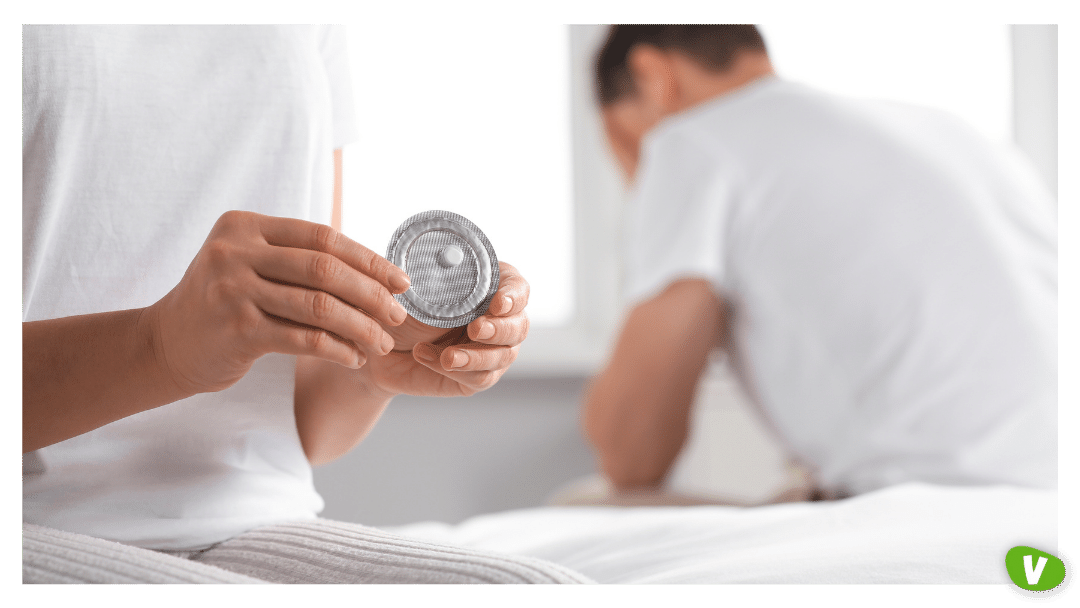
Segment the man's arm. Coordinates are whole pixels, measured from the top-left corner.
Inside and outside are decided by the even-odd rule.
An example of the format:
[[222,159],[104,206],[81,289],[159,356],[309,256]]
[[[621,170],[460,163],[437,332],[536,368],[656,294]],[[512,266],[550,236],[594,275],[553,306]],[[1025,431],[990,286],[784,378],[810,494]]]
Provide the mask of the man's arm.
[[626,321],[606,369],[597,376],[587,394],[583,415],[585,432],[597,452],[601,470],[618,490],[660,485],[686,440],[691,406],[699,377],[706,364],[710,349],[719,344],[724,319],[722,304],[704,279],[687,279],[673,283],[657,296],[635,307]]

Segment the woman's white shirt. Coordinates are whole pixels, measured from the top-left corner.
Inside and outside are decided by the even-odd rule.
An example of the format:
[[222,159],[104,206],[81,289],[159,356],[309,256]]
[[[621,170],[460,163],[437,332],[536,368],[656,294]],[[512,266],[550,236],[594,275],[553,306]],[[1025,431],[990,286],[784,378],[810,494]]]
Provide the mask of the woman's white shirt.
[[[219,216],[232,208],[329,224],[332,207],[334,150],[357,138],[343,28],[320,26],[26,26],[23,30],[23,321],[29,321],[148,306],[175,287]],[[199,395],[129,417],[24,456],[24,521],[156,549],[199,549],[264,523],[317,516],[324,503],[313,488],[311,469],[300,445],[293,412],[294,356],[269,355],[260,359],[240,382],[225,391]]]

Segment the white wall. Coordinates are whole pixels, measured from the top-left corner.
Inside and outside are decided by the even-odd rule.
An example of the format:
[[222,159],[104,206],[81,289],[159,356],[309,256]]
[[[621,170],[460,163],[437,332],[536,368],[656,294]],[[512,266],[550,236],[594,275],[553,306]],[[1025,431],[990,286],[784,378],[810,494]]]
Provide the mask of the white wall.
[[584,378],[555,378],[539,379],[504,379],[493,388],[469,398],[447,399],[396,397],[370,435],[354,450],[340,460],[315,470],[315,485],[328,504],[322,517],[375,525],[393,525],[426,520],[454,522],[479,513],[539,505],[565,481],[593,472],[593,458],[578,429],[577,414]]
[[[542,379],[505,379],[491,389],[470,398],[450,399],[403,397],[396,398],[370,435],[344,458],[315,470],[315,485],[328,504],[322,517],[375,525],[394,525],[427,520],[456,522],[476,514],[541,505],[569,481],[595,474],[593,454],[580,433],[579,414],[586,377],[554,377]],[[786,455],[741,394],[731,377],[716,365],[703,377],[695,415],[699,421],[671,475],[671,487],[684,493],[760,502],[777,493],[786,479]]]

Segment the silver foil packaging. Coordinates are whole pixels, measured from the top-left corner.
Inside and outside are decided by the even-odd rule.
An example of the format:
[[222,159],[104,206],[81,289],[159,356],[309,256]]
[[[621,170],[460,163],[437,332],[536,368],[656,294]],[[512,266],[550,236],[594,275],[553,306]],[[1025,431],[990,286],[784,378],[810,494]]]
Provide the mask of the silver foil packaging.
[[499,267],[495,251],[485,234],[467,218],[448,211],[430,210],[414,215],[403,222],[392,235],[387,249],[386,258],[406,272],[412,281],[407,292],[393,296],[413,317],[428,325],[443,328],[453,328],[466,325],[486,312],[499,283]]

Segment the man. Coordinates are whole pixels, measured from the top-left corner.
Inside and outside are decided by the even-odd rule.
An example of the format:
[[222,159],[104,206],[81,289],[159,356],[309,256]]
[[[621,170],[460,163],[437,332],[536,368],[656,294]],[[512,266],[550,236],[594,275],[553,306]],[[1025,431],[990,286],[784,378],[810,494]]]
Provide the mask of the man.
[[1032,175],[949,116],[919,108],[839,99],[776,77],[758,29],[751,25],[719,26],[615,26],[596,60],[598,95],[611,147],[634,187],[627,231],[627,287],[632,306],[609,363],[587,394],[583,422],[604,474],[617,490],[659,488],[686,439],[695,386],[712,347],[725,346],[739,378],[795,456],[811,468],[821,495],[842,497],[908,481],[966,485],[1004,483],[1040,487],[1056,487],[1056,249],[1053,204]]

